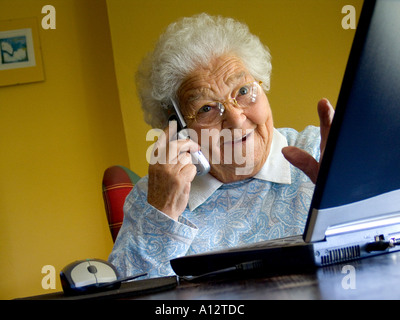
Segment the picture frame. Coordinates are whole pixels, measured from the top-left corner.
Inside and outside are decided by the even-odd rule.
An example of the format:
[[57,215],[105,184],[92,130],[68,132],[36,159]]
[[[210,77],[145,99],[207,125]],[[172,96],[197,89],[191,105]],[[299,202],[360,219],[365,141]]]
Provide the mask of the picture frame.
[[38,23],[36,18],[21,19],[0,21],[0,86],[6,86],[43,81],[45,80],[38,28]]

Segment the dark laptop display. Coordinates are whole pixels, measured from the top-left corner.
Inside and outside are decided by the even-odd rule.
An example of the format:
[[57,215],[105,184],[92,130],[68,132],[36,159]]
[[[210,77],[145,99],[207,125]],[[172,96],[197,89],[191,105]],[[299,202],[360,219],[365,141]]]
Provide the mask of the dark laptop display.
[[171,261],[171,266],[178,275],[199,275],[227,268],[242,268],[248,266],[257,266],[268,269],[306,265],[320,266],[400,250],[400,156],[400,147],[398,142],[400,138],[400,0],[366,0],[362,10],[342,85],[331,130],[314,193],[304,234],[304,241],[296,244],[290,243],[293,238],[262,242],[243,247],[182,257]]
[[[334,211],[331,215],[337,215],[335,224],[356,220],[400,210],[400,148],[398,142],[400,135],[400,0],[383,0],[373,1],[367,0],[364,5],[349,59],[337,104],[335,115],[311,207],[310,214],[323,215],[324,209],[335,208],[372,198],[368,203],[370,213],[363,208],[363,212],[351,213]],[[309,229],[307,240],[322,240],[322,237],[311,237]],[[314,220],[310,215],[307,226]],[[323,230],[333,220],[324,224]]]

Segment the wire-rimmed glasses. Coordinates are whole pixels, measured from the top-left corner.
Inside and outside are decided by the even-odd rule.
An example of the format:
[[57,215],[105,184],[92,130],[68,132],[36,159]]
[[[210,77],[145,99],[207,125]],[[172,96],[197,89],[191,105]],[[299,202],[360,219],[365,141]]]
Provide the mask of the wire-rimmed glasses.
[[223,116],[225,112],[227,103],[231,103],[235,108],[247,109],[255,105],[260,91],[262,82],[253,81],[253,82],[243,85],[239,86],[233,95],[232,94],[233,98],[230,98],[224,101],[211,101],[204,104],[200,107],[194,115],[185,116],[185,118],[189,120],[194,121],[200,126],[213,126],[218,124],[223,121]]

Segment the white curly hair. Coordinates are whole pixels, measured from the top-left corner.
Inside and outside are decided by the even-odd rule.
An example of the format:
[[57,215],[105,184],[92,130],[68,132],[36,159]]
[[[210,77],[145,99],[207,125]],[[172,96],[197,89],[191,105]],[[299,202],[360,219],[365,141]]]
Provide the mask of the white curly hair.
[[136,85],[144,114],[145,121],[154,128],[163,128],[167,125],[168,111],[166,106],[171,99],[176,99],[176,93],[184,80],[191,72],[200,66],[208,65],[213,58],[228,54],[232,54],[239,58],[253,77],[257,80],[262,81],[263,90],[269,92],[271,71],[271,56],[268,48],[262,44],[258,37],[250,33],[248,26],[231,18],[226,18],[219,16],[213,16],[203,13],[192,17],[184,18],[168,26],[164,34],[162,34],[154,50],[144,58],[136,74]]

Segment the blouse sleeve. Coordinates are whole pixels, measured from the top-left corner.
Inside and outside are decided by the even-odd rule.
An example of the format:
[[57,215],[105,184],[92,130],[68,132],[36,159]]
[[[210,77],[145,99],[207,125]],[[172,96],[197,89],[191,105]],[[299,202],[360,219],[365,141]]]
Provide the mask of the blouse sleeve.
[[150,205],[147,201],[147,177],[143,177],[135,186],[126,199],[124,207],[124,221],[117,238],[112,251],[109,257],[109,261],[116,267],[120,276],[124,277],[144,272],[148,273],[148,277],[156,277],[172,275],[174,273],[170,265],[170,260],[177,257],[185,255],[198,231],[197,227],[182,216],[176,221]]

